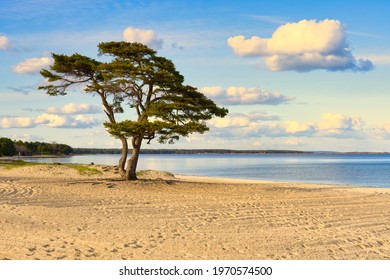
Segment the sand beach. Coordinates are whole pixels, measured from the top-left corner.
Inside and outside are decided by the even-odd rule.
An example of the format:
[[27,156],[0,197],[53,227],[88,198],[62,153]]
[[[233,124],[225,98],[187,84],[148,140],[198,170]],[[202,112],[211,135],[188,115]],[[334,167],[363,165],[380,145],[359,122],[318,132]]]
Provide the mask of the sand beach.
[[80,171],[65,165],[38,165],[8,169],[0,166],[0,259],[23,260],[99,259],[108,260],[132,259],[143,260],[206,259],[217,260],[270,259],[274,260],[287,259],[301,260],[306,259],[343,260],[390,259],[390,189],[295,183],[208,178],[179,175],[173,176],[163,172],[144,172],[136,182],[123,182],[112,166],[92,166],[102,173],[94,174]]

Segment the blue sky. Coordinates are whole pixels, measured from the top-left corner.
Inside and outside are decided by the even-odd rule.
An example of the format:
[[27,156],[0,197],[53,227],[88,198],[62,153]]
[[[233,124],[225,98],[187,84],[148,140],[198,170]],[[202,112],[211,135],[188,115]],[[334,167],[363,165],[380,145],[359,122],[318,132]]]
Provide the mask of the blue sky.
[[[36,89],[45,82],[39,74],[39,69],[49,66],[51,53],[72,54],[76,52],[97,58],[97,43],[107,41],[139,41],[157,49],[159,54],[172,60],[186,79],[186,83],[195,86],[219,104],[229,109],[230,114],[223,119],[215,119],[209,122],[210,131],[203,135],[192,135],[172,146],[153,144],[143,148],[203,148],[365,151],[390,151],[390,80],[388,76],[390,68],[390,4],[386,1],[155,1],[54,0],[18,1],[0,0],[0,136],[16,139],[65,143],[75,147],[120,147],[120,143],[105,132],[102,123],[105,119],[98,98],[88,95],[78,88],[65,97],[50,97]],[[125,113],[129,119],[132,113]]]

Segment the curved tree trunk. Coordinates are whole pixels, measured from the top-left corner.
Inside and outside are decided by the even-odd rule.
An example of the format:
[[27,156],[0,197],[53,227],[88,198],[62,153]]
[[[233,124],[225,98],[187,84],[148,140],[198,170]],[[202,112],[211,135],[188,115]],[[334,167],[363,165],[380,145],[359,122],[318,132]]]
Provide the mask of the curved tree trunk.
[[[123,135],[122,134],[119,138],[122,144],[121,155],[121,156],[118,163],[118,167],[120,175],[124,178],[126,177],[126,173],[125,166],[127,158],[128,150],[128,145],[127,138]],[[115,117],[115,113],[112,106],[108,103],[106,94],[103,90],[99,90],[98,93],[101,97],[102,103],[105,109],[104,111],[106,114],[108,118],[110,123],[115,124],[117,123]]]
[[122,136],[118,139],[120,139],[122,143],[121,156],[119,160],[118,165],[119,171],[122,177],[125,177],[126,175],[126,171],[125,166],[127,158],[128,150],[128,145],[127,138],[124,136]]
[[137,180],[136,172],[140,151],[143,137],[133,137],[132,140],[132,154],[129,160],[128,161],[126,171],[126,180]]

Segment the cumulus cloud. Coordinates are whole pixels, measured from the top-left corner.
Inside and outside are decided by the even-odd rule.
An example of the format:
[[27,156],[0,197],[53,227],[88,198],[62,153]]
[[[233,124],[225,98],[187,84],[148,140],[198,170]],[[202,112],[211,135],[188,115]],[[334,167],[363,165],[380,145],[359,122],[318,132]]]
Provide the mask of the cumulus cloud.
[[65,116],[62,116],[54,114],[43,114],[41,115],[40,115],[36,118],[35,123],[49,127],[69,127],[70,125],[69,118]]
[[99,107],[88,104],[82,104],[68,103],[61,108],[55,107],[50,107],[47,109],[47,113],[52,114],[70,115],[77,114],[91,114],[100,113],[101,111]]
[[82,115],[78,115],[76,116],[75,116],[71,124],[71,127],[84,128],[89,128],[100,124],[99,123],[95,118],[88,116]]
[[212,133],[221,137],[235,137],[239,138],[246,137],[254,137],[258,136],[259,127],[263,125],[262,123],[265,122],[280,120],[278,116],[270,115],[263,111],[254,111],[247,114],[239,113],[229,113],[226,117],[222,118],[215,118],[206,122],[211,128]]
[[256,88],[234,87],[228,87],[227,89],[217,86],[211,87],[204,87],[199,90],[214,100],[218,103],[228,105],[250,105],[257,104],[274,105],[285,104],[295,99],[296,98],[283,95],[277,92],[272,93]]
[[302,72],[320,69],[332,71],[352,70],[355,71],[368,71],[373,69],[373,65],[371,61],[362,59],[356,59],[353,55],[346,39],[345,26],[340,21],[327,19],[322,21],[310,20],[304,20],[294,23],[287,23],[281,26],[273,33],[271,38],[263,38],[256,36],[247,39],[241,35],[228,38],[227,42],[237,55],[242,56],[257,56],[264,57],[267,67],[273,71],[280,71],[293,70]]
[[88,116],[80,115],[76,115],[75,117],[53,114],[42,114],[36,118],[35,123],[38,124],[49,127],[56,128],[89,128],[97,125],[98,121],[94,118]]
[[231,114],[224,118],[220,118],[209,120],[208,124],[216,128],[228,128],[243,127],[248,126],[251,122],[249,116],[242,114]]
[[323,135],[330,134],[336,134],[334,135],[340,134],[346,131],[354,131],[362,129],[364,126],[364,121],[359,117],[352,117],[341,115],[342,114],[324,113],[322,118],[318,125],[318,129],[319,133]]
[[2,34],[0,34],[0,50],[9,50],[11,48],[10,41],[8,37]]
[[123,32],[123,40],[127,42],[136,42],[141,43],[150,47],[150,48],[157,49],[161,49],[163,44],[163,40],[159,38],[153,30],[141,29],[131,27],[127,27]]
[[276,137],[286,137],[290,136],[311,137],[342,137],[346,138],[351,137],[362,137],[359,133],[363,131],[365,123],[360,117],[345,116],[340,114],[324,113],[320,121],[318,122],[313,121],[307,122],[302,122],[291,120],[278,123],[273,123],[269,125],[265,125],[260,127],[259,131],[261,135]]
[[[292,120],[281,121],[279,117],[270,115],[262,111],[257,111],[246,114],[234,113],[229,115],[222,119],[216,118],[207,122],[213,132],[223,137],[252,137],[256,138],[263,137],[336,137],[334,138],[364,137],[365,125],[363,120],[358,117],[345,116],[340,114],[325,113],[319,121],[308,121],[304,122],[300,121]],[[377,130],[385,131],[382,127]]]
[[24,111],[31,112],[38,112],[42,113],[35,117],[22,117],[0,116],[0,129],[17,128],[30,128],[40,126],[55,128],[90,128],[99,125],[100,123],[97,119],[88,115],[102,112],[100,108],[101,107],[87,104],[82,104],[68,103],[61,107],[50,107],[46,110],[40,109],[25,108]]
[[0,128],[5,128],[3,129],[12,128],[30,128],[34,126],[35,126],[34,122],[31,118],[23,117],[8,117],[0,120]]
[[285,122],[274,123],[267,125],[263,125],[259,126],[257,134],[262,137],[291,137],[289,136],[301,137],[305,136],[308,137],[313,136],[316,132],[317,127],[315,122],[309,122],[287,121],[283,121]]
[[53,62],[52,58],[48,57],[41,57],[39,58],[33,58],[27,59],[24,61],[12,67],[13,72],[20,74],[38,74],[42,68],[48,68],[52,63]]
[[283,122],[282,126],[285,132],[291,134],[298,134],[302,133],[306,134],[308,133],[310,134],[314,132],[316,127],[314,123],[307,122],[289,121],[285,121],[287,122]]
[[32,128],[40,125],[53,128],[90,128],[95,126],[100,123],[94,118],[89,116],[82,115],[70,116],[53,114],[49,114],[45,113],[38,116],[34,118],[26,117],[9,117],[0,119],[0,129],[25,128]]

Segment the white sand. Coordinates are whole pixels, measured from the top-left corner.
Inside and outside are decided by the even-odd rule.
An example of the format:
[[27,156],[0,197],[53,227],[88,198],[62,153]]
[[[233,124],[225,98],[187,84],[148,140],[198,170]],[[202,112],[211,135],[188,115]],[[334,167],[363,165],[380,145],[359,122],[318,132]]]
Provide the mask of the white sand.
[[0,259],[390,259],[390,190],[381,188],[359,188],[313,184],[266,182],[247,180],[204,178],[183,175],[173,178],[163,173],[143,175],[149,178],[135,182],[124,182],[108,167],[97,167],[106,171],[101,175],[79,175],[77,171],[64,166],[35,166],[6,170],[0,166]]

